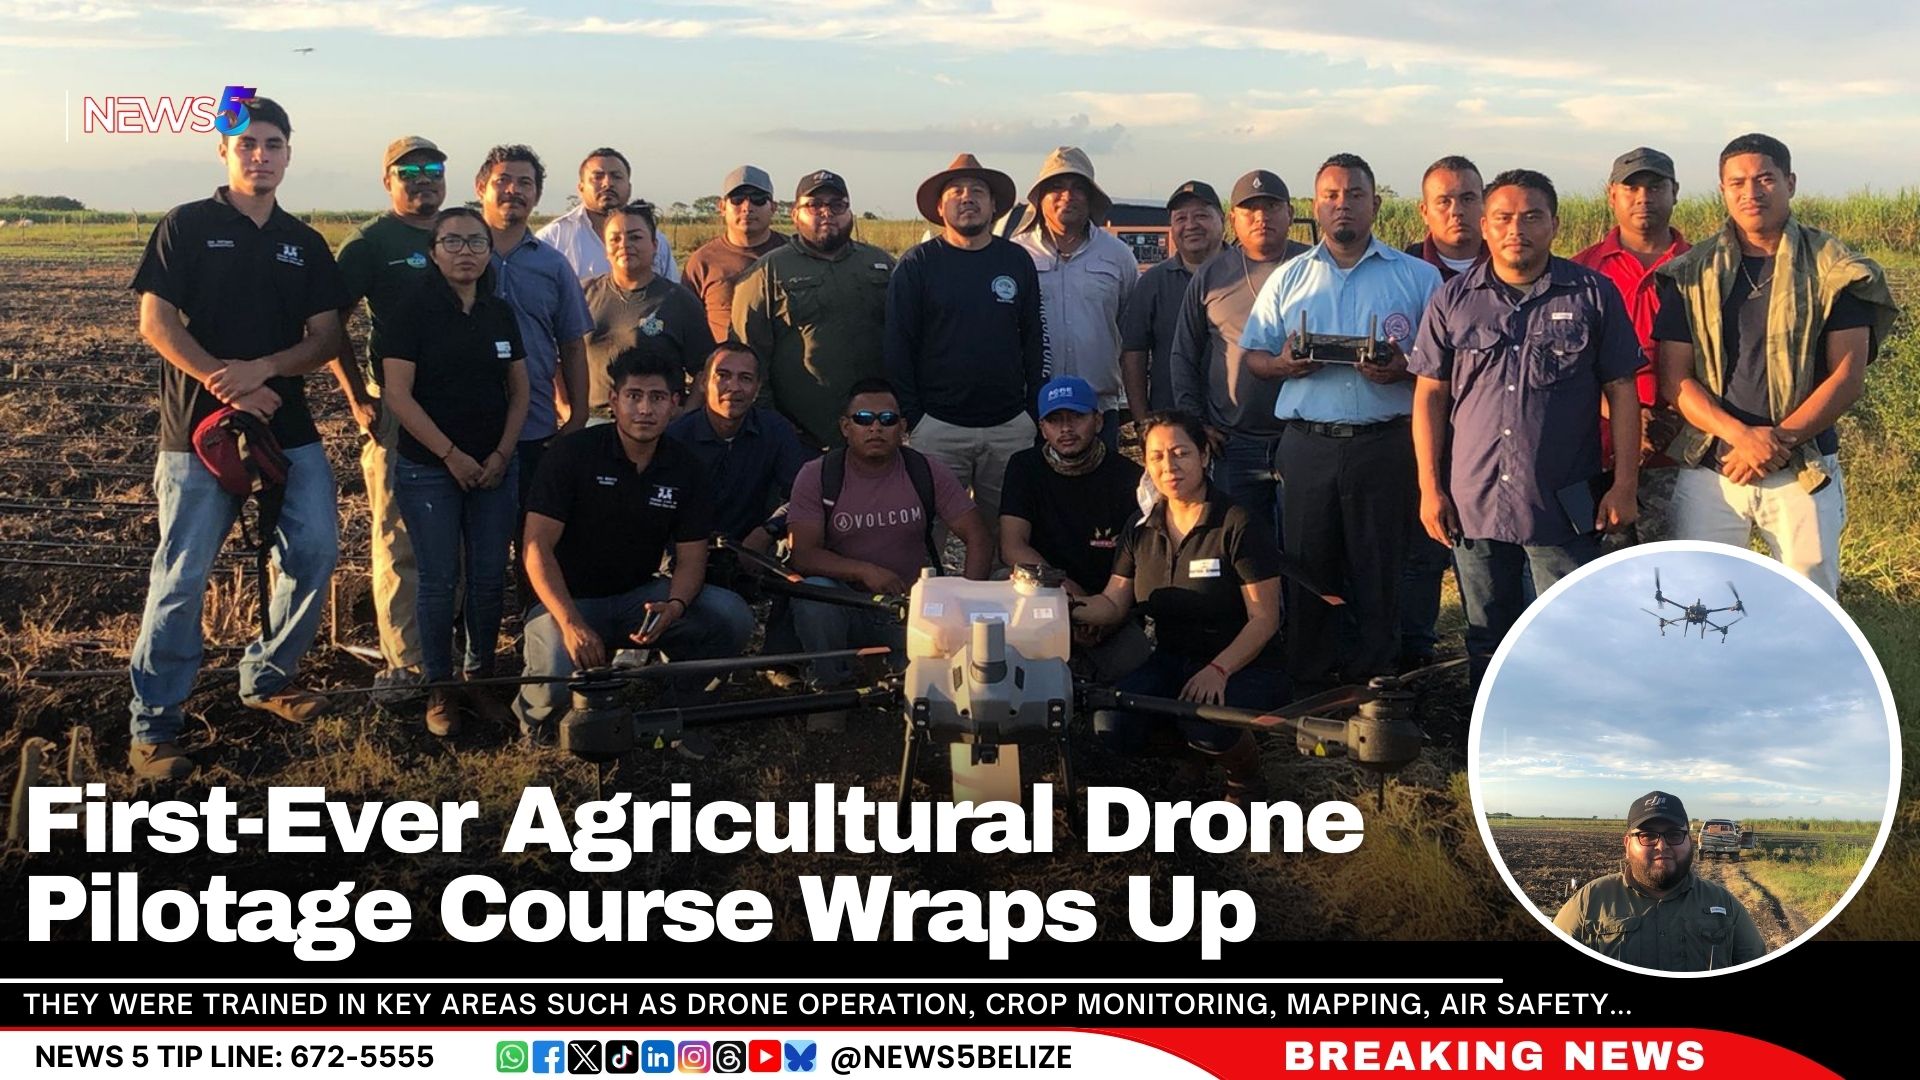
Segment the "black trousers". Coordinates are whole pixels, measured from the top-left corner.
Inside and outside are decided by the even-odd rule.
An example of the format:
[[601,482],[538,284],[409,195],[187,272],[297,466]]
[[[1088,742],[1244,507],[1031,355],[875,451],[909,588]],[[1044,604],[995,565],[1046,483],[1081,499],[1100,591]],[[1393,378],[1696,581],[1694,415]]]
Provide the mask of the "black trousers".
[[1276,459],[1282,478],[1283,551],[1317,582],[1345,599],[1344,605],[1334,607],[1306,589],[1290,584],[1287,592],[1286,639],[1288,669],[1296,683],[1319,684],[1333,680],[1358,681],[1396,671],[1399,642],[1399,587],[1412,524],[1417,515],[1417,476],[1409,423],[1402,419],[1342,436],[1314,432],[1305,422],[1290,422],[1279,440]]

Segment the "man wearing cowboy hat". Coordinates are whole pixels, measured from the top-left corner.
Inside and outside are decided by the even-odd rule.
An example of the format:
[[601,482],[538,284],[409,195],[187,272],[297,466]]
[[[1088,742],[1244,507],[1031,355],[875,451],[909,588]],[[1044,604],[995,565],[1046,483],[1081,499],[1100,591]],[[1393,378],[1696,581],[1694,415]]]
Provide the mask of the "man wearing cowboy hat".
[[1105,420],[1101,435],[1110,450],[1116,449],[1124,393],[1120,365],[1122,316],[1140,272],[1132,248],[1098,224],[1106,221],[1113,202],[1097,185],[1090,160],[1080,147],[1059,147],[1049,154],[1026,198],[1033,208],[1012,237],[1032,258],[1039,276],[1046,333],[1055,374],[1082,378],[1094,387]]
[[986,522],[996,523],[1006,465],[1013,454],[1034,444],[1036,427],[1029,411],[1046,379],[1047,362],[1039,279],[1032,259],[1017,245],[990,232],[995,217],[1013,205],[1014,185],[1006,174],[982,167],[972,154],[963,154],[920,186],[916,200],[923,216],[943,230],[903,255],[888,287],[885,362],[917,449],[948,467],[971,490]]

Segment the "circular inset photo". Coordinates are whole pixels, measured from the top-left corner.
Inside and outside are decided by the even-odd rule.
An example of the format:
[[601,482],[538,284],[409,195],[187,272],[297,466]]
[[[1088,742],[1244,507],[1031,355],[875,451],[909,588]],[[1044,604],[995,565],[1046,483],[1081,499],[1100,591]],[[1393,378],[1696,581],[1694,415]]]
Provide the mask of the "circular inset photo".
[[1900,752],[1894,705],[1884,672],[1852,620],[1827,595],[1777,563],[1742,549],[1692,541],[1632,547],[1589,564],[1555,585],[1523,615],[1496,653],[1476,705],[1469,748],[1469,778],[1483,838],[1508,886],[1556,936],[1616,966],[1652,973],[1695,976],[1734,970],[1778,955],[1825,927],[1853,897],[1879,857],[1895,810]]

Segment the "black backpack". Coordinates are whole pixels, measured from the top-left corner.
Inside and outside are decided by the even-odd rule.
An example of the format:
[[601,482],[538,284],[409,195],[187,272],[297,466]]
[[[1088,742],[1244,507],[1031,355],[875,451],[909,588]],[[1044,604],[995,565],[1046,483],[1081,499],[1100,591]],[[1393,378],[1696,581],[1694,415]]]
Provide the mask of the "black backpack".
[[[942,559],[934,541],[936,505],[933,477],[930,464],[924,455],[908,447],[901,447],[900,451],[906,471],[923,508],[923,539],[928,560],[936,575],[945,574]],[[823,458],[821,479],[825,529],[831,532],[833,516],[831,512],[843,489],[846,471],[846,449],[842,447],[828,452]]]

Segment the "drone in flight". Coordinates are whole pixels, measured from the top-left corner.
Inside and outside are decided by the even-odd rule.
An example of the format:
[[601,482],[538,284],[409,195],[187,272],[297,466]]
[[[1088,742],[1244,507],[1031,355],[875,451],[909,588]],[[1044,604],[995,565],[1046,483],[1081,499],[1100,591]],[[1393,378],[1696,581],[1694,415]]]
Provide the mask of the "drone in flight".
[[[1665,596],[1661,590],[1658,568],[1655,568],[1655,600],[1661,610],[1640,609],[1659,620],[1661,636],[1670,625],[1681,625],[1683,638],[1689,629],[1698,627],[1702,641],[1709,630],[1721,633],[1723,645],[1731,627],[1744,620],[1747,611],[1732,581],[1726,583],[1735,602],[1725,607],[1709,608],[1698,598],[1693,604],[1682,604]],[[1724,612],[1732,612],[1742,617],[1715,623],[1711,617]],[[1665,605],[1671,605],[1681,612],[1677,616],[1667,617],[1662,613]]]

